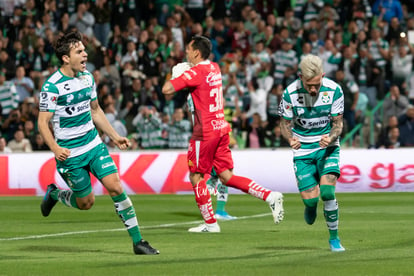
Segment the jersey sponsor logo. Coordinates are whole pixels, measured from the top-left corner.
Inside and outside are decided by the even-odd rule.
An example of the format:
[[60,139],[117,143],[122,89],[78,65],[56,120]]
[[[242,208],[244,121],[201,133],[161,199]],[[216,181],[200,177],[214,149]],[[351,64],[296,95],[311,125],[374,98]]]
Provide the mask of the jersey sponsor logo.
[[67,96],[66,101],[68,103],[70,103],[74,98],[75,97],[71,94]]
[[304,97],[302,96],[300,96],[297,98],[297,102],[300,104],[304,104]]
[[206,79],[206,83],[207,82],[209,86],[215,86],[220,85],[222,84],[222,80],[221,75],[220,73],[210,72]]
[[80,106],[77,106],[77,112],[81,112],[88,108],[89,108],[89,103],[90,102],[86,103]]
[[74,107],[75,106],[67,107],[65,109],[66,113],[70,115],[72,115],[76,112],[77,113],[79,113],[87,109],[88,107],[89,109],[89,103],[86,103],[80,106]]
[[64,84],[64,87],[63,88],[67,91],[71,90],[70,89],[70,87],[68,83]]
[[305,128],[316,128],[325,126],[329,124],[330,124],[331,119],[314,119],[310,120],[298,118],[297,117],[296,122],[297,124]]
[[75,108],[73,107],[69,107],[65,108],[66,113],[70,115],[74,114],[72,113],[75,112]]
[[315,122],[309,122],[309,126],[312,127],[318,127],[323,126],[329,124],[331,120],[329,119],[325,119]]
[[226,127],[227,125],[227,121],[223,120],[212,120],[211,122],[211,126],[212,125],[214,130],[218,130]]

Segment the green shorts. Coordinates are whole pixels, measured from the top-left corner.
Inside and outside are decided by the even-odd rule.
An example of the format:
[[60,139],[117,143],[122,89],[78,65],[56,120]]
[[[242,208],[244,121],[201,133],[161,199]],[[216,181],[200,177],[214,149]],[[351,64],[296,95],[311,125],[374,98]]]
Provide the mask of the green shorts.
[[79,156],[68,159],[62,162],[56,160],[57,164],[57,170],[71,190],[74,192],[77,197],[84,197],[91,193],[92,189],[90,175],[91,173],[100,180],[104,177],[113,173],[117,173],[118,170],[105,145],[102,143],[89,151]]
[[321,176],[328,174],[336,174],[339,179],[340,174],[339,161],[339,154],[340,150],[338,146],[335,146],[322,149],[305,156],[294,157],[294,167],[298,188],[300,192],[307,190],[319,184]]

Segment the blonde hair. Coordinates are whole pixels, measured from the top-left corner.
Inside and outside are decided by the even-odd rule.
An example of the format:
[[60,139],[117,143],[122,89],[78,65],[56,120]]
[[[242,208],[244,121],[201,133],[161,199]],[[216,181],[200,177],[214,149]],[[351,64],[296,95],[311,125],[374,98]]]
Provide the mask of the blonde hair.
[[324,73],[323,72],[322,59],[317,56],[311,54],[307,54],[300,63],[299,65],[300,73],[305,80],[308,80],[317,76]]

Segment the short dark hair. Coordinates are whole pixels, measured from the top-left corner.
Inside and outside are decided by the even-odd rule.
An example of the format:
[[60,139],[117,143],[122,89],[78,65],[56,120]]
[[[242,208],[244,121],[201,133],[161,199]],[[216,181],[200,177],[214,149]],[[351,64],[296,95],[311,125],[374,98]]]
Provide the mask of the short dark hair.
[[55,43],[54,46],[55,53],[59,61],[63,62],[61,58],[65,55],[69,56],[70,52],[71,49],[78,43],[82,41],[82,36],[80,32],[76,31],[69,31],[58,38]]
[[192,46],[194,50],[199,50],[201,54],[203,59],[208,59],[211,53],[212,49],[212,44],[210,40],[207,37],[203,36],[195,36],[190,40],[194,42],[193,43]]

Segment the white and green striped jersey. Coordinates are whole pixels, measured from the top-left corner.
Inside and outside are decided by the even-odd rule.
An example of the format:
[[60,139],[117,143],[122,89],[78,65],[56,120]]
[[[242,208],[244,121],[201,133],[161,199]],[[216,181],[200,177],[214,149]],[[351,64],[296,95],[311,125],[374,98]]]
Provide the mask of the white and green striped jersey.
[[383,50],[389,51],[389,42],[381,38],[378,44],[376,41],[371,40],[368,42],[369,48],[370,49],[368,49],[373,58],[375,59],[377,66],[383,68],[386,66],[387,62],[385,58],[382,55],[380,51]]
[[274,53],[272,57],[274,61],[275,68],[274,69],[274,75],[273,73],[274,78],[280,80],[278,81],[282,81],[284,78],[285,71],[289,68],[293,68],[298,65],[298,61],[296,53],[296,51],[292,50],[287,51],[281,50],[279,50]]
[[270,93],[268,94],[267,103],[267,112],[271,115],[275,116],[279,115],[279,98],[276,94]]
[[141,144],[142,148],[147,149],[156,149],[163,148],[167,145],[168,141],[163,138],[162,134],[162,130],[163,125],[158,113],[154,113],[154,114],[146,118],[142,114],[138,114],[134,119],[132,123],[136,125],[136,128],[141,139]]
[[168,147],[171,148],[187,148],[189,143],[189,140],[192,134],[191,131],[191,124],[189,120],[183,119],[183,120],[176,122],[171,123],[168,128]]
[[[324,77],[322,83],[320,90],[317,96],[313,97],[304,89],[300,79],[296,80],[285,89],[280,106],[281,116],[288,121],[293,120],[293,135],[297,137],[301,143],[301,148],[298,150],[294,150],[294,156],[301,156],[306,155],[321,149],[319,142],[323,134],[329,134],[331,127],[331,118],[342,114],[344,110],[344,98],[342,88],[336,82]],[[334,144],[339,146],[339,138]]]
[[2,115],[7,117],[12,110],[17,108],[19,104],[19,96],[17,93],[16,88],[13,82],[7,81],[6,81],[1,85],[0,86],[0,103],[2,107]]
[[[224,104],[225,108],[229,108],[233,110],[237,109],[236,108],[236,97],[238,100],[238,107],[241,108],[243,107],[243,102],[240,96],[237,88],[235,85],[230,85],[224,94]],[[248,94],[248,90],[243,87],[239,86],[239,87],[243,92],[243,94],[245,94],[246,90]]]
[[40,112],[52,112],[54,114],[51,120],[56,141],[59,146],[70,149],[71,153],[70,157],[75,157],[84,154],[102,142],[97,130],[92,120],[90,102],[97,99],[97,95],[95,82],[91,73],[87,72],[79,72],[77,76],[73,78],[64,75],[58,70],[46,80],[41,89],[39,108]]

